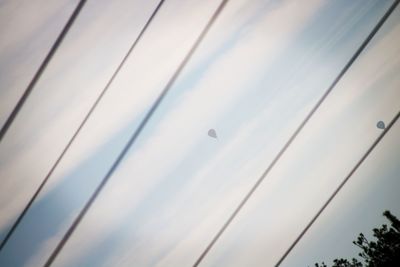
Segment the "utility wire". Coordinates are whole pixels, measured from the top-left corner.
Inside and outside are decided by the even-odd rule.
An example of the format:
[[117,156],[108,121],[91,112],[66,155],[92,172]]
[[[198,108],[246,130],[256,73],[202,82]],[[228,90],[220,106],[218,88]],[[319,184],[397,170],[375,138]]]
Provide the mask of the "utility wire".
[[69,149],[92,114],[96,108],[114,80],[123,66],[138,43],[149,26],[151,22],[162,5],[165,0],[161,0],[149,18],[137,37],[126,54],[121,62],[100,94],[79,126],[66,146],[49,171],[44,179],[19,216],[10,229],[0,245],[0,252],[8,241],[24,217],[27,212],[30,208],[41,191],[66,153]]
[[316,214],[307,225],[300,234],[285,252],[274,266],[277,267],[281,265],[281,264],[289,254],[296,245],[303,237],[313,224],[318,218],[325,209],[336,196],[339,192],[361,165],[373,150],[383,138],[390,129],[393,126],[400,116],[400,110],[395,117],[394,117],[390,123],[378,137],[361,158],[351,170],[341,183],[332,194],[319,210]]
[[35,86],[45,70],[70,29],[75,21],[86,2],[86,0],[80,0],[74,11],[71,15],[69,19],[53,45],[47,55],[43,61],[32,79],[14,108],[8,117],[6,121],[2,127],[0,131],[0,143],[18,114],[32,91]]
[[222,0],[214,13],[208,22],[179,66],[151,107],[138,127],[133,134],[130,139],[113,164],[94,192],[78,215],[73,222],[43,267],[49,267],[53,262],[77,227],[100,193],[129,150],[143,130],[169,91],[184,68],[191,58],[194,53],[226,5],[229,0]]
[[378,22],[367,37],[337,76],[329,87],[309,113],[282,148],[272,161],[267,168],[247,194],[245,196],[238,206],[231,215],[214,237],[193,265],[194,267],[198,266],[214,245],[227,228],[263,181],[295,139],[328,96],[340,80],[350,68],[355,61],[378,31],[396,7],[400,0],[396,0],[387,11],[384,15]]

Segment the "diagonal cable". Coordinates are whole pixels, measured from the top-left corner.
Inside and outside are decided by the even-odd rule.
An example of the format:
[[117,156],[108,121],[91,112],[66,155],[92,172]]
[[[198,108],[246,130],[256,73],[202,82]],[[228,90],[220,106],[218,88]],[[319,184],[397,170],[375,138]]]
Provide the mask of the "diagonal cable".
[[49,267],[53,262],[77,227],[100,193],[131,147],[135,142],[167,94],[194,53],[226,5],[229,0],[222,0],[203,30],[195,41],[193,45],[170,79],[145,116],[138,127],[132,135],[128,142],[96,189],[83,208],[73,222],[61,240],[44,265],[44,267]]
[[216,234],[208,245],[193,265],[194,267],[198,266],[230,224],[260,185],[282,156],[290,146],[295,139],[328,96],[335,87],[340,80],[350,68],[384,23],[397,6],[400,0],[396,0],[390,7],[383,16],[378,22],[367,37],[353,55],[348,62],[340,72],[333,82],[328,88],[309,113],[282,148],[272,161],[264,172],[259,178],[254,185],[239,204],[238,206],[231,215],[221,228]]
[[336,189],[311,220],[306,226],[295,240],[289,247],[274,266],[277,267],[281,265],[281,264],[286,258],[297,244],[303,237],[310,228],[326,208],[348,181],[361,165],[373,150],[379,143],[395,123],[400,116],[400,111],[399,111],[382,133],[378,136],[374,142],[364,154]]
[[110,79],[99,95],[87,114],[57,159],[47,174],[38,188],[12,226],[3,240],[0,245],[0,252],[8,241],[22,220],[49,179],[57,167],[68,150],[74,142],[77,137],[84,126],[108,90],[114,80],[123,66],[138,43],[141,39],[144,33],[147,29],[165,0],[161,0],[149,18],[146,23],[126,54],[121,62],[114,72]]
[[34,76],[31,80],[21,97],[12,111],[5,122],[0,131],[0,143],[5,136],[11,125],[20,111],[30,94],[35,86],[47,67],[49,63],[58,49],[70,29],[75,21],[86,2],[86,0],[80,0],[63,29],[52,46],[50,50],[41,64]]

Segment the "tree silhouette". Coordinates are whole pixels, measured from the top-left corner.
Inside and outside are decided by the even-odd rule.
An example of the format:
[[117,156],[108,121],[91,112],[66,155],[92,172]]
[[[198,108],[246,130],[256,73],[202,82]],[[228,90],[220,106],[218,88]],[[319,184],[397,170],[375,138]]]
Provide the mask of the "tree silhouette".
[[[386,211],[382,214],[390,221],[390,228],[384,223],[379,229],[375,228],[373,230],[373,235],[376,239],[376,241],[370,241],[365,237],[363,233],[360,233],[356,241],[353,241],[353,244],[360,248],[361,252],[357,255],[362,258],[361,260],[354,258],[350,261],[346,259],[334,259],[332,267],[393,267],[400,266],[400,221],[388,211]],[[329,267],[323,262],[320,264],[316,263],[314,267]]]

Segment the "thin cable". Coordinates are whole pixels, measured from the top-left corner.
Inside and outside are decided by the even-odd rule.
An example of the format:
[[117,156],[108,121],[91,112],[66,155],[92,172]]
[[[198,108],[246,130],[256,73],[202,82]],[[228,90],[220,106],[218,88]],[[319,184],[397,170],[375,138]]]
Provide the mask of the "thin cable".
[[188,53],[180,64],[177,69],[147,113],[142,121],[109,170],[85,205],[67,231],[43,267],[49,267],[53,262],[64,246],[79,224],[96,199],[130,148],[134,143],[146,125],[173,85],[183,69],[191,58],[195,51],[202,41],[209,30],[229,0],[222,0],[220,4],[197,39]]
[[298,127],[273,160],[265,171],[259,178],[255,184],[246,195],[228,219],[214,237],[193,265],[194,267],[198,266],[214,245],[227,228],[237,215],[249,199],[282,156],[314,114],[340,80],[349,69],[365,48],[381,27],[393,11],[398,4],[399,0],[397,0],[388,10],[385,14],[379,21],[345,66],[340,72],[333,82],[319,100],[306,117]]
[[8,232],[6,236],[0,245],[0,251],[1,251],[26,214],[45,185],[64,156],[71,146],[93,112],[96,108],[103,97],[108,90],[110,86],[123,66],[141,38],[165,0],[161,0],[149,18],[130,48],[104,88],[94,103],[85,117],[60,155],[57,159],[48,173],[36,191],[27,204],[24,209]]
[[400,116],[400,110],[395,117],[394,117],[390,123],[378,137],[370,147],[363,155],[361,158],[351,170],[341,183],[332,194],[329,198],[323,205],[320,209],[299,235],[282,256],[274,266],[277,267],[281,265],[281,264],[289,254],[296,245],[303,237],[309,229],[318,218],[325,209],[336,196],[339,192],[361,165],[373,150],[383,138],[390,129],[393,126]]
[[0,131],[0,143],[5,135],[26,101],[33,89],[45,70],[70,29],[75,21],[86,2],[86,0],[80,0],[74,11],[71,15],[68,21],[54,43],[49,52],[43,61],[21,97],[12,111],[5,122]]

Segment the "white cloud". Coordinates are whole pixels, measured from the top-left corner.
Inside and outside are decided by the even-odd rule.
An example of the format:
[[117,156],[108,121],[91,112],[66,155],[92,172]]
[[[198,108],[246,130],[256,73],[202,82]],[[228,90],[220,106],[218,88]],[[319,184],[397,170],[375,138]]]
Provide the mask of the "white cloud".
[[[259,74],[256,70],[258,66],[262,65],[276,57],[294,33],[300,29],[318,7],[317,1],[302,13],[298,11],[298,6],[291,2],[282,6],[274,11],[272,18],[267,17],[252,29],[243,40],[230,50],[224,52],[221,58],[207,69],[207,74],[192,88],[179,97],[179,101],[170,107],[166,115],[159,115],[155,120],[154,130],[147,130],[142,134],[149,137],[140,140],[135,149],[123,163],[96,203],[96,207],[90,212],[75,236],[65,251],[65,255],[73,255],[75,250],[97,243],[94,239],[98,237],[101,241],[98,231],[105,234],[112,231],[114,227],[125,220],[129,214],[121,213],[117,207],[122,203],[130,203],[130,210],[134,210],[135,206],[140,204],[144,196],[154,188],[171,171],[176,168],[201,140],[210,125],[218,125],[218,121],[232,106],[237,100],[246,95],[246,84]],[[276,24],[275,20],[279,21],[283,17],[292,17],[293,21],[292,27],[287,27],[277,38],[267,43],[264,34],[256,34],[256,32],[277,31],[272,25]],[[185,73],[189,74],[194,68],[193,64]],[[90,226],[96,224],[96,229]],[[198,58],[194,62],[202,61]],[[132,195],[132,188],[136,189]],[[153,168],[155,163],[158,168]],[[212,43],[209,37],[207,41]]]
[[[293,94],[301,90],[276,91],[274,102],[268,104],[263,113],[249,119],[240,130],[211,144],[206,134],[209,128],[218,126],[222,133],[227,119],[237,115],[234,105],[257,98],[249,89],[253,82],[260,79],[264,69],[281,58],[289,45],[320,8],[322,1],[309,1],[306,6],[294,1],[285,1],[264,13],[259,11],[260,2],[231,1],[168,97],[117,171],[58,258],[55,264],[59,266],[67,265],[81,257],[119,227],[124,227],[125,239],[118,242],[116,253],[106,259],[105,265],[131,266],[133,261],[142,265],[161,259],[159,266],[189,265],[242,198],[272,156],[309,107],[310,100],[316,97],[306,90],[296,98]],[[112,86],[111,90],[55,174],[46,192],[52,189],[65,177],[124,127],[128,128],[126,135],[135,127],[142,116],[191,44],[201,28],[218,2],[206,5],[200,0],[183,3],[168,1],[158,18]],[[63,123],[52,123],[47,116],[43,131],[47,135],[39,135],[21,146],[21,151],[7,158],[10,167],[4,173],[21,177],[34,173],[40,178],[48,158],[37,158],[45,150],[52,150],[55,156],[64,144],[46,141],[58,138],[64,126],[76,124],[84,102],[87,108],[95,98],[92,92],[68,93],[65,85],[63,93],[50,96],[59,104],[65,96],[72,104],[81,106],[79,113],[74,105],[63,106],[56,117]],[[147,197],[158,200],[157,192],[169,193],[167,189],[160,188],[167,177],[177,169],[184,173],[184,160],[196,154],[202,164],[182,187],[173,189],[175,196],[168,200],[168,207],[147,211],[143,217],[130,218],[136,209],[151,204]],[[236,263],[247,263],[251,251],[264,255],[260,248],[282,249],[298,229],[293,227],[292,214],[284,213],[270,222],[272,226],[279,224],[289,229],[285,238],[272,227],[261,234],[235,257]],[[293,159],[300,154],[311,153],[308,142],[314,137],[323,147],[324,138],[315,136],[326,135],[328,127],[337,126],[342,112],[324,112],[308,129],[292,154]],[[319,167],[306,171],[310,181],[302,183],[285,201],[276,201],[264,211],[268,215],[280,208],[289,211],[294,197],[301,198],[305,190],[330,166],[331,156],[304,157],[306,163],[319,162]],[[256,212],[265,199],[281,199],[276,194],[284,189],[285,183],[281,177],[292,177],[294,170],[302,169],[283,164],[261,195],[248,207],[249,212]],[[90,23],[90,34],[82,36],[84,45],[75,44],[66,49],[60,60],[68,65],[75,50],[89,45],[114,16],[109,16],[99,24]],[[5,204],[0,211],[13,215],[34,186],[21,187],[22,183],[6,180],[6,189],[15,194],[15,202]],[[343,138],[343,142],[335,147],[327,146],[326,151],[345,153],[350,145],[355,149],[374,135],[369,133],[353,147],[353,139]],[[287,110],[284,105],[294,102],[291,112],[300,110],[295,117],[278,125],[280,136],[267,129],[268,124],[275,125]],[[349,105],[357,99],[358,93],[349,93],[342,91],[342,95],[330,101],[334,106]],[[59,236],[42,245],[41,251],[31,263],[42,261]],[[267,148],[257,150],[249,159],[246,148],[266,139],[272,142]],[[220,41],[234,35],[239,28],[243,32],[229,46]],[[316,197],[306,200],[296,213],[311,212],[307,205],[312,204]],[[353,135],[362,134],[368,122],[366,117],[353,131]],[[196,151],[199,145],[216,152],[206,159],[202,158],[205,153]],[[254,236],[253,231],[248,237],[232,234],[224,239],[233,242]],[[209,260],[219,258],[218,252],[229,253],[231,243],[219,249]],[[50,73],[51,79],[58,77],[64,66],[59,66]],[[204,73],[196,73],[198,65],[210,62]],[[25,169],[18,168],[22,162],[40,163]],[[101,60],[88,57],[81,62],[102,64]],[[86,83],[89,87],[100,88],[101,80]],[[301,62],[300,67],[291,69],[293,73],[311,65]],[[323,178],[319,185],[326,187],[333,182]],[[280,240],[278,245],[264,242],[270,238]],[[355,123],[355,117],[350,115],[346,127]],[[8,141],[10,147],[19,145],[17,139]],[[287,74],[283,79],[298,79],[302,78]],[[118,10],[129,18],[131,14],[120,11],[123,6],[114,6]],[[351,160],[354,155],[347,154],[341,160]],[[225,169],[226,162],[238,164]],[[65,77],[63,81],[74,83],[73,79]],[[327,116],[336,120],[325,122]],[[29,134],[18,132],[20,138]],[[5,194],[3,198],[7,200],[11,195]],[[132,225],[126,228],[126,223],[131,221]],[[345,126],[336,130],[342,133]],[[87,173],[78,174],[84,179]],[[253,227],[254,232],[263,227]],[[310,56],[316,51],[309,49]],[[64,224],[59,233],[67,228]],[[301,109],[299,103],[307,106]],[[274,90],[266,85],[266,90]],[[40,99],[36,96],[36,106]],[[35,119],[29,123],[33,127]]]

